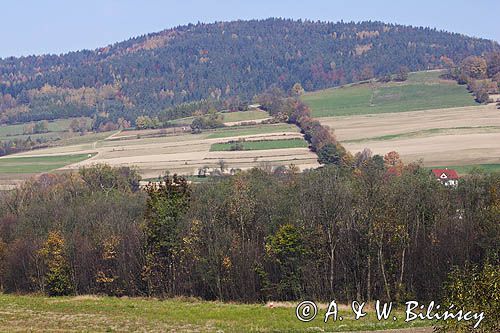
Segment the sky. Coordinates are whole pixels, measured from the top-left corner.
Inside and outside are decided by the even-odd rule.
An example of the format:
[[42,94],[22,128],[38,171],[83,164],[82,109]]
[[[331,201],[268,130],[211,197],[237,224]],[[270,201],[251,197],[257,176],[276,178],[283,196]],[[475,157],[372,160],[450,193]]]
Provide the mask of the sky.
[[492,39],[500,42],[500,0],[420,0],[416,1],[368,0],[359,1],[351,0],[258,0],[240,1],[218,0],[183,0],[179,1],[141,0],[82,0],[78,1],[64,0],[0,0],[0,28],[1,32],[0,58],[36,54],[57,54],[84,49],[94,49],[140,35],[190,23],[274,17],[328,21],[354,21],[373,20],[417,26],[427,26],[477,37]]

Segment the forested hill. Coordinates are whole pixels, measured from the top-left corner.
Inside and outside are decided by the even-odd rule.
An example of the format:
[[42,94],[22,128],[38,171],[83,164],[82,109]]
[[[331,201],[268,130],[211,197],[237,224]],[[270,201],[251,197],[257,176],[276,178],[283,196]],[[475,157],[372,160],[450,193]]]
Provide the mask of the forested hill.
[[373,22],[353,23],[330,23],[273,19],[205,24],[187,25],[135,38],[93,51],[86,50],[59,55],[47,55],[0,59],[0,123],[9,123],[74,116],[93,116],[99,114],[115,121],[120,117],[134,121],[140,114],[157,115],[163,112],[163,118],[173,118],[191,111],[188,107],[171,109],[173,105],[205,99],[236,102],[235,95],[244,102],[274,83],[286,90],[298,81],[307,91],[394,72],[406,65],[411,71],[440,67],[450,59],[457,62],[465,57],[500,49],[496,42],[430,29]]

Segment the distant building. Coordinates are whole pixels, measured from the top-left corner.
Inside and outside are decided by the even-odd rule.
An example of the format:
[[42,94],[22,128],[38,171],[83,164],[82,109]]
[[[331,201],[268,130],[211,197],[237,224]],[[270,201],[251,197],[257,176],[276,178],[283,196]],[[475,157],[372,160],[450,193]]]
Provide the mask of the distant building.
[[446,186],[451,186],[456,187],[458,184],[458,180],[459,178],[457,173],[455,170],[446,168],[444,169],[433,169],[431,170],[436,179]]
[[248,109],[257,109],[261,107],[261,105],[259,104],[250,104],[252,105],[248,105]]

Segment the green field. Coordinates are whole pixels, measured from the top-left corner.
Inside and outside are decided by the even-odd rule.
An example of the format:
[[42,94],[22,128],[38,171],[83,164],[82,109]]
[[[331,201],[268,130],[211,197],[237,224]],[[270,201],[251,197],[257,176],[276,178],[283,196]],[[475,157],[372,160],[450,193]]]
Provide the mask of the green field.
[[408,80],[404,82],[372,83],[354,84],[308,93],[302,96],[303,101],[310,106],[314,117],[341,116],[409,111],[477,105],[472,95],[468,93],[465,86],[461,86],[452,81],[444,81],[439,79],[440,72],[433,71],[431,72],[422,72],[410,73]]
[[474,165],[452,166],[438,166],[426,167],[429,169],[443,169],[445,168],[452,169],[456,170],[458,174],[463,175],[468,174],[472,171],[476,169],[482,170],[486,172],[500,172],[500,164],[476,164],[478,165]]
[[229,122],[248,121],[257,120],[267,118],[270,116],[267,112],[260,110],[250,110],[252,111],[230,112],[222,113],[224,122]]
[[28,173],[33,173],[48,172],[70,164],[79,162],[88,158],[88,154],[75,154],[71,155],[46,156],[28,157],[18,157],[0,158],[0,173],[13,173],[17,174]]
[[[260,110],[250,110],[248,111],[226,112],[219,112],[218,114],[223,116],[223,122],[229,122],[250,121],[257,120],[267,118],[270,116],[267,112]],[[169,123],[179,125],[190,125],[194,117],[186,117],[184,118],[176,119],[169,121]]]
[[[48,124],[48,133],[32,134],[24,134],[24,127],[29,123],[22,124],[8,125],[4,125],[0,126],[0,140],[24,139],[29,136],[33,139],[40,137],[52,138],[63,133],[68,131],[72,119],[57,119],[59,120],[49,121]],[[87,122],[91,121],[88,117]]]
[[282,132],[299,132],[298,128],[294,125],[286,124],[265,124],[263,125],[259,125],[236,127],[229,127],[218,129],[211,133],[207,137],[208,139],[219,138],[232,137],[249,135],[268,134]]
[[[0,137],[5,139],[6,138],[14,136],[27,135],[23,134],[24,128],[28,123],[25,124],[5,125],[0,126]],[[65,132],[69,130],[69,126],[73,119],[56,119],[58,120],[49,121],[47,126],[48,132]],[[36,135],[35,133],[31,136]],[[87,120],[90,121],[90,119]]]
[[0,332],[44,332],[51,331],[94,332],[128,332],[137,331],[146,332],[150,331],[161,332],[298,332],[351,331],[430,326],[430,322],[416,321],[404,323],[404,313],[400,310],[392,312],[399,320],[376,321],[373,306],[365,307],[368,312],[367,316],[355,321],[350,310],[340,310],[339,315],[343,317],[343,321],[322,322],[325,310],[320,308],[317,318],[310,322],[300,322],[295,316],[294,303],[286,307],[268,307],[262,304],[237,304],[201,301],[190,299],[161,301],[152,299],[102,297],[89,296],[52,298],[39,296],[17,296],[0,294]]
[[[307,148],[308,146],[307,142],[302,139],[285,139],[283,140],[269,140],[247,141],[240,141],[242,149],[239,150],[264,150],[275,149],[298,148]],[[231,147],[236,143],[226,142],[228,143],[216,143],[211,145],[210,151],[232,151]]]

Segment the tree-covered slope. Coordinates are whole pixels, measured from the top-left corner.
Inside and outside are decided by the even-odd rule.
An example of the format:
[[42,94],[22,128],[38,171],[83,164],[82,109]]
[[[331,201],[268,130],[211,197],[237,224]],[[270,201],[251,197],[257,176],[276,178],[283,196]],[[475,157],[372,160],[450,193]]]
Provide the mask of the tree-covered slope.
[[298,81],[308,91],[395,72],[403,65],[412,70],[440,68],[444,60],[457,62],[465,57],[499,49],[498,43],[432,29],[372,22],[352,23],[332,23],[271,19],[261,20],[226,22],[183,26],[139,37],[92,51],[86,50],[59,55],[47,55],[0,59],[0,123],[8,123],[73,116],[101,116],[116,121],[120,117],[131,120],[142,114],[161,115],[166,119],[188,115],[194,109],[187,107],[172,109],[175,105],[204,99],[234,103],[245,100],[275,84],[286,90]]

